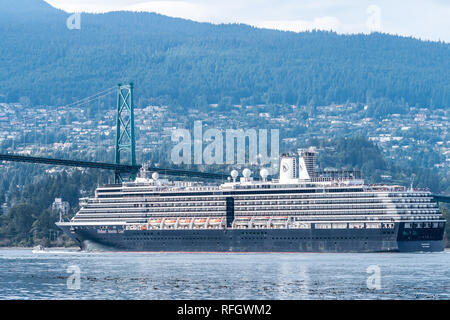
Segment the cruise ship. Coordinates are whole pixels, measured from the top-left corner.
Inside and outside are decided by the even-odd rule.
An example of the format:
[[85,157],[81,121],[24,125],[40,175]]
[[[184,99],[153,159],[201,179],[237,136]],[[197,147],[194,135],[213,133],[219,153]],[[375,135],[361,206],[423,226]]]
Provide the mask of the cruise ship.
[[197,182],[175,181],[160,178],[158,173],[151,174],[144,164],[136,181],[105,185],[97,188],[94,197],[80,198],[80,209],[69,222],[60,221],[56,224],[84,250],[142,251],[159,252],[417,252],[444,251],[443,240],[445,221],[429,190],[408,188],[396,185],[367,185],[356,172],[315,171],[316,150],[310,148],[299,150],[297,155],[284,155],[280,158],[278,179],[268,179],[268,169],[261,169],[258,177],[253,178],[250,169],[244,169],[241,175],[234,169],[226,182],[214,185]]

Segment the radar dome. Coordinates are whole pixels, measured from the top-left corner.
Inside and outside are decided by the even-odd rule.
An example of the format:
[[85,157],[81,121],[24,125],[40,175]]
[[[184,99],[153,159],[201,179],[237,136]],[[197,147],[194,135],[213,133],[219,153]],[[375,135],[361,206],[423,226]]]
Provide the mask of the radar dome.
[[158,172],[154,172],[152,175],[152,179],[154,180],[158,180],[159,176],[159,173]]
[[260,176],[263,177],[261,178],[265,180],[269,174],[268,170],[265,168],[264,168],[260,170]]
[[236,170],[232,170],[231,173],[231,177],[234,179],[236,179],[238,175],[238,171]]
[[247,168],[245,168],[242,173],[245,178],[249,178],[251,175],[251,170]]

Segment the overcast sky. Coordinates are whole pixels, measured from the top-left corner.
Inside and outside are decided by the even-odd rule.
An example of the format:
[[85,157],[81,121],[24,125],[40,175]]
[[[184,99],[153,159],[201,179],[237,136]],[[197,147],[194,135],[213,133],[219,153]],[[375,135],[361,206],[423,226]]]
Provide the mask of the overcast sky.
[[450,42],[450,0],[299,0],[183,0],[144,1],[134,0],[45,0],[51,5],[69,12],[104,12],[118,10],[143,11],[155,12],[169,16],[190,19],[196,21],[218,23],[244,23],[259,27],[293,31],[297,32],[312,29],[331,30],[341,33],[367,33],[371,31],[379,31],[392,34],[404,35],[429,40],[439,40]]

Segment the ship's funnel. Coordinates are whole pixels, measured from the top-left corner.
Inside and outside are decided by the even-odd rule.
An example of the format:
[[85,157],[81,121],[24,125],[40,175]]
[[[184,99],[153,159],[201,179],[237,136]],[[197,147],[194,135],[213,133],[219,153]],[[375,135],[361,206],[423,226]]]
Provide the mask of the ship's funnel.
[[300,179],[309,180],[315,177],[315,168],[316,160],[315,162],[317,152],[312,147],[308,149],[300,149],[298,150],[299,156],[299,177]]
[[296,179],[297,177],[297,161],[296,157],[291,156],[287,155],[283,155],[281,158],[280,163],[280,179],[279,177],[280,182],[288,182],[289,180]]

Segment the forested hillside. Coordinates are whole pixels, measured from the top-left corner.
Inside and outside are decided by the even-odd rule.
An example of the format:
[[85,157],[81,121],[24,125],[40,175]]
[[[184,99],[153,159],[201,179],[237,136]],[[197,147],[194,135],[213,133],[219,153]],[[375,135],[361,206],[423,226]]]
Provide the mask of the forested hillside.
[[[66,221],[72,217],[78,209],[78,199],[82,196],[92,195],[96,185],[107,182],[105,173],[97,170],[78,170],[65,171],[53,174],[46,174],[35,176],[34,181],[30,182],[26,185],[19,188],[13,186],[8,194],[8,201],[11,207],[6,215],[0,215],[0,246],[30,246],[38,244],[47,246],[52,245],[56,245],[60,246],[68,244],[73,245],[69,238],[63,235],[61,231],[55,224],[59,219],[59,213],[50,209],[55,198],[62,198],[70,203],[70,210],[67,216],[62,217]],[[7,177],[0,177],[0,189],[8,182]],[[25,167],[32,168],[28,165],[24,165],[21,170],[24,171]]]
[[67,30],[66,21],[69,14],[53,8],[41,0],[3,0],[0,12],[0,101],[17,101],[22,97],[28,97],[32,104],[65,104],[115,85],[120,81],[135,81],[137,103],[147,103],[155,99],[185,108],[229,101],[239,104],[278,103],[317,105],[350,101],[364,102],[374,98],[383,98],[383,112],[402,112],[405,105],[427,107],[450,107],[450,100],[448,70],[450,70],[450,44],[425,41],[376,33],[369,35],[339,35],[329,32],[315,32],[297,33],[258,29],[245,25],[215,25],[172,18],[150,13],[115,12],[104,14],[81,14],[81,30]]
[[381,183],[386,182],[381,179],[381,175],[389,175],[391,178],[390,184],[395,183],[401,185],[408,186],[412,183],[414,187],[421,188],[429,188],[432,192],[439,193],[445,190],[449,180],[445,177],[441,178],[435,168],[407,167],[400,166],[394,161],[387,160],[377,145],[363,137],[351,137],[317,141],[313,144],[317,147],[323,150],[319,154],[318,160],[321,168],[330,167],[352,169],[360,170],[364,179],[369,183]]

